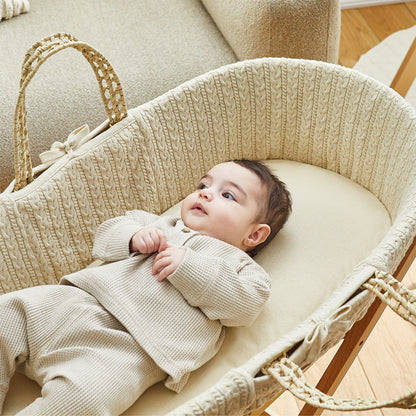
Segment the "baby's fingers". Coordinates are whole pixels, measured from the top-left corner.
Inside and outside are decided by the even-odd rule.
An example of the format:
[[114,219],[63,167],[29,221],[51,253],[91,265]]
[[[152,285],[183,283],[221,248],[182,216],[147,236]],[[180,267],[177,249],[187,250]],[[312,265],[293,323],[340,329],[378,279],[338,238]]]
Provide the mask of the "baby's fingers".
[[141,233],[137,233],[133,236],[131,245],[132,251],[136,251],[142,253],[147,253],[146,243],[145,242],[140,234]]
[[160,283],[161,282],[171,275],[175,270],[175,267],[171,264],[169,264],[169,265],[163,268],[160,272],[157,279]]
[[163,250],[167,247],[167,241],[166,236],[164,232],[154,227],[149,227],[140,231],[133,236],[133,247],[138,251],[143,254],[151,253]]
[[168,245],[167,242],[167,238],[164,232],[163,231],[158,229],[157,231],[159,240],[158,243],[159,243],[158,247],[158,251],[160,252],[166,249]]
[[164,268],[171,264],[171,259],[164,253],[166,252],[160,252],[156,257],[153,263],[152,269],[152,273],[153,275],[157,274]]
[[155,238],[157,238],[157,235],[155,231],[149,229],[148,233],[147,233],[142,236],[142,240],[144,245],[143,247],[144,249],[143,253],[151,253],[156,251],[156,247]]

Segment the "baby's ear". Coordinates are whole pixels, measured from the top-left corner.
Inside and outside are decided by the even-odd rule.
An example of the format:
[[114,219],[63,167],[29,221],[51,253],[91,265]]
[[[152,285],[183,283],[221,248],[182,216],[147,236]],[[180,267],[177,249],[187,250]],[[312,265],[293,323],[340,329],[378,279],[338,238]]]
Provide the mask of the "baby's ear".
[[271,231],[270,226],[267,224],[258,224],[253,227],[253,228],[250,234],[249,235],[245,240],[245,245],[249,248],[247,249],[253,248],[258,245],[265,241],[269,235]]

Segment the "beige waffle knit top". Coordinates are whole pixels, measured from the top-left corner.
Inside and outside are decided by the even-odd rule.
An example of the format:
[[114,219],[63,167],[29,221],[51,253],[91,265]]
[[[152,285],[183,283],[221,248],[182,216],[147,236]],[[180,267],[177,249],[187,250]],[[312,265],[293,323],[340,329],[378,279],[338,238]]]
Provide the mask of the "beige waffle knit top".
[[[180,391],[186,383],[190,372],[199,367],[215,355],[222,343],[224,336],[224,326],[248,326],[255,320],[270,293],[270,277],[253,259],[241,250],[220,240],[202,235],[186,227],[180,219],[172,217],[161,217],[141,211],[130,211],[124,216],[108,220],[99,226],[94,242],[93,256],[106,262],[103,266],[85,269],[62,278],[60,284],[72,284],[90,293],[113,315],[120,321],[135,339],[168,375],[165,385],[175,391]],[[139,230],[150,225],[157,227],[165,232],[169,243],[185,249],[185,257],[175,272],[162,282],[158,282],[151,270],[155,255],[130,254],[129,249],[130,238]]]

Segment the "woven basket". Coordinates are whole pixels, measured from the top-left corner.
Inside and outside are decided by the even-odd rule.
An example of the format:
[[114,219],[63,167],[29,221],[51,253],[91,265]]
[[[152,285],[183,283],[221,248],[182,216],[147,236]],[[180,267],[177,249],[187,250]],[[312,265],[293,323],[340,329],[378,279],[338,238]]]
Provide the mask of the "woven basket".
[[[321,394],[306,382],[301,369],[309,365],[331,346],[336,344],[355,321],[361,318],[376,295],[410,323],[416,324],[416,297],[391,275],[405,255],[415,236],[416,204],[416,113],[396,93],[379,83],[351,70],[322,62],[270,58],[236,63],[208,73],[184,84],[151,102],[127,112],[120,83],[109,62],[93,48],[70,35],[61,33],[44,39],[33,46],[25,56],[15,119],[15,163],[16,179],[0,197],[0,289],[3,293],[35,285],[56,283],[64,275],[88,266],[92,261],[91,252],[95,231],[100,223],[132,209],[141,209],[160,214],[184,198],[203,174],[216,163],[237,158],[264,160],[281,159],[301,162],[339,173],[372,192],[385,206],[394,222],[391,229],[369,257],[349,276],[350,282],[333,295],[334,310],[318,309],[317,315],[342,313],[348,324],[342,330],[328,331],[328,337],[313,353],[303,340],[318,327],[312,318],[294,335],[298,342],[290,344],[284,338],[256,355],[249,363],[229,372],[213,387],[175,410],[171,414],[248,414],[285,388],[312,405],[337,410],[362,410],[385,406],[415,408],[416,391],[397,399],[383,402],[335,399]],[[55,146],[55,161],[32,170],[26,123],[25,89],[42,63],[53,54],[68,47],[78,49],[89,62],[97,77],[108,120],[80,141],[74,140]]]

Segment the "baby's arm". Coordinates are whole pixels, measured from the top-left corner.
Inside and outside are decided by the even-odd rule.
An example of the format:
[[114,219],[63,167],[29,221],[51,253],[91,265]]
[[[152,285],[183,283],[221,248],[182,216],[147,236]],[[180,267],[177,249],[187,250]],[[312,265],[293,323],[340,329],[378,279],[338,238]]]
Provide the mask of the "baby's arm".
[[187,248],[184,259],[175,272],[168,277],[169,281],[177,288],[191,305],[200,308],[211,320],[220,320],[224,326],[246,326],[251,324],[259,314],[269,296],[271,287],[271,280],[267,273],[256,263],[250,259],[242,258],[241,266],[236,269],[225,258],[206,255]]
[[96,232],[93,249],[93,258],[100,259],[106,261],[116,261],[125,259],[130,256],[130,242],[133,235],[138,231],[150,225],[160,217],[143,211],[128,211],[125,216],[116,217],[103,222],[98,228]]

